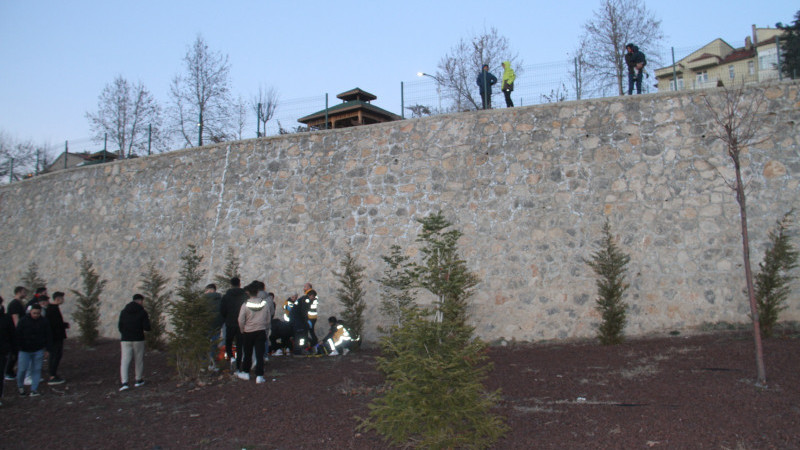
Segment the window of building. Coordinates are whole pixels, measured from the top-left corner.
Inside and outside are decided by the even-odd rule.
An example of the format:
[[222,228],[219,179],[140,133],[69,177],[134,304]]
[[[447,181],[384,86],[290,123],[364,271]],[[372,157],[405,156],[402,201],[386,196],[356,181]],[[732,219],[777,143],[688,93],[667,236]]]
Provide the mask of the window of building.
[[729,77],[732,81],[735,77],[735,72],[734,65],[729,65],[728,67]]
[[754,61],[748,61],[748,71],[749,75],[754,75],[755,71],[755,65]]
[[682,77],[677,78],[677,88],[676,90],[675,84],[675,80],[670,80],[670,90],[672,91],[679,90],[683,90],[684,86],[684,81]]
[[703,83],[708,81],[708,75],[707,71],[703,71],[701,72],[697,72],[696,75],[696,81],[699,83]]
[[777,67],[777,50],[774,48],[770,48],[759,51],[758,56],[759,70],[775,70]]

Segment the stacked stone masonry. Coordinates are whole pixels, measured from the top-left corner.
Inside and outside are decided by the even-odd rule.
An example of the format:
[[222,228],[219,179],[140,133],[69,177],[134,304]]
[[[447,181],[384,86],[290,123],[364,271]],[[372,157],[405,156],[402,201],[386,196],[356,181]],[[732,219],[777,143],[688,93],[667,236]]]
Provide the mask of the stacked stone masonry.
[[[631,255],[628,278],[629,336],[695,328],[705,323],[746,323],[749,310],[744,288],[739,210],[731,188],[732,166],[721,143],[711,137],[716,127],[704,105],[704,95],[719,102],[721,90],[602,99],[453,114],[368,126],[232,142],[53,173],[0,188],[0,237],[4,254],[0,261],[0,290],[8,299],[32,260],[52,290],[80,289],[79,260],[85,254],[109,283],[102,297],[102,335],[115,337],[119,310],[140,287],[140,273],[151,260],[176,284],[181,254],[190,243],[198,245],[208,281],[222,272],[229,247],[242,259],[243,282],[261,278],[280,299],[300,290],[310,280],[321,296],[320,317],[340,313],[333,272],[348,249],[366,269],[366,341],[375,341],[379,324],[380,278],[386,268],[381,258],[396,243],[416,258],[418,219],[440,209],[464,234],[460,242],[463,256],[481,279],[472,300],[471,319],[482,339],[529,341],[595,336],[597,324],[595,277],[584,262],[597,248],[603,223],[608,219],[622,249]],[[757,268],[767,243],[767,233],[784,213],[793,208],[800,211],[799,83],[786,82],[745,91],[748,97],[763,93],[761,142],[744,153],[753,266]],[[784,320],[799,320],[798,287],[794,285]],[[74,312],[74,296],[68,296],[65,317]]]

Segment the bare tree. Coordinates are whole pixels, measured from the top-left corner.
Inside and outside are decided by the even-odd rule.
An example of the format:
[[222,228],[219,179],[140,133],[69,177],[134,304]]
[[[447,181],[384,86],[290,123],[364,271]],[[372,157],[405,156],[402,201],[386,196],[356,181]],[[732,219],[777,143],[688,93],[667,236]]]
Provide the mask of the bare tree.
[[240,96],[233,105],[234,113],[233,115],[235,123],[236,134],[236,138],[240,140],[244,139],[244,129],[247,124],[248,106],[246,101]]
[[657,66],[661,63],[658,58],[660,42],[663,38],[661,23],[646,7],[643,0],[601,0],[600,9],[594,11],[594,16],[583,25],[584,31],[580,52],[584,56],[586,75],[591,78],[592,85],[602,94],[607,94],[615,86],[619,96],[623,94],[623,82],[628,77],[624,59],[624,48],[627,43],[635,43],[648,57],[648,63]]
[[[476,78],[484,64],[489,65],[490,70],[501,71],[501,62],[510,61],[513,67],[519,67],[522,63],[516,53],[512,53],[507,38],[499,35],[497,29],[493,27],[479,35],[473,35],[467,39],[463,38],[440,60],[435,78],[444,95],[452,101],[451,110],[458,111],[478,109],[482,103],[479,95],[476,83]],[[517,68],[517,77],[521,72]]]
[[183,59],[186,71],[184,75],[176,75],[170,86],[170,94],[173,103],[170,109],[171,118],[176,131],[183,140],[186,146],[192,146],[195,141],[201,147],[205,138],[215,142],[225,140],[231,126],[230,95],[230,67],[227,55],[210,51],[203,38],[199,35]]
[[135,150],[145,152],[148,148],[148,144],[155,144],[155,148],[162,149],[167,145],[161,135],[162,115],[161,108],[153,96],[140,81],[134,85],[120,75],[115,78],[112,83],[107,84],[99,96],[97,112],[93,113],[86,112],[86,116],[90,123],[90,127],[94,134],[93,138],[94,142],[103,142],[106,134],[121,158],[130,157]]
[[580,100],[583,96],[586,87],[585,84],[586,60],[584,52],[586,46],[584,42],[582,41],[574,55],[573,60],[573,68],[567,71],[570,79],[574,85],[577,100]]
[[259,129],[257,133],[258,137],[264,136],[266,133],[266,127],[268,122],[273,118],[279,102],[279,97],[276,91],[273,87],[266,89],[260,87],[257,96],[254,96],[252,100],[252,106],[256,114],[259,125]]
[[32,141],[18,141],[4,131],[0,131],[0,177],[3,181],[10,182],[19,180],[32,175],[37,174],[47,166],[50,156],[45,147],[34,145]]
[[542,103],[554,103],[566,101],[569,95],[569,91],[565,84],[562,81],[561,86],[551,90],[549,94],[541,94],[540,96]]
[[753,89],[746,93],[743,85],[734,89],[723,88],[721,95],[703,95],[706,108],[710,115],[714,127],[709,134],[713,139],[721,141],[725,146],[727,155],[733,163],[735,179],[727,182],[734,191],[740,208],[740,218],[745,276],[754,333],[757,373],[757,385],[766,387],[766,379],[758,311],[750,261],[750,250],[747,219],[746,194],[741,172],[741,155],[746,148],[762,141],[758,139],[761,123],[759,113],[765,101],[764,91]]

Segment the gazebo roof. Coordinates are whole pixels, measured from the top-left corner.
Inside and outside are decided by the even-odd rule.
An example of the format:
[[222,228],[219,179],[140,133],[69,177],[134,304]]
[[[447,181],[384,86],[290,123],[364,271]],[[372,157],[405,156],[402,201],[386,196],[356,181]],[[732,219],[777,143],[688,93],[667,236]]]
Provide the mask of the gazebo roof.
[[299,117],[298,122],[316,126],[314,122],[325,121],[326,112],[330,122],[334,122],[337,118],[341,119],[344,116],[350,117],[358,113],[367,115],[377,122],[395,121],[402,118],[398,115],[371,104],[369,102],[376,99],[376,96],[359,88],[355,88],[336,95],[343,102],[300,118]]
[[378,98],[376,96],[357,87],[355,88],[337,95],[337,98],[341,99],[345,101],[361,100],[369,102]]

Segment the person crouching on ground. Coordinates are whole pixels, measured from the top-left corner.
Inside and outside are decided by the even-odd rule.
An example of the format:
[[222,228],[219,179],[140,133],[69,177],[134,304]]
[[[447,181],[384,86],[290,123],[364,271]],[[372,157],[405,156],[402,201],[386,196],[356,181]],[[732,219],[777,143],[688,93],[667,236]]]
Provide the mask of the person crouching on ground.
[[118,324],[118,328],[121,334],[121,363],[120,367],[121,383],[120,392],[129,389],[129,367],[132,359],[135,359],[135,387],[143,386],[145,382],[143,378],[144,373],[145,331],[150,331],[151,327],[148,314],[143,306],[144,297],[140,294],[134,294],[131,302],[127,304],[121,313]]
[[317,347],[317,353],[321,354],[325,353],[329,356],[336,356],[340,354],[348,354],[352,339],[348,329],[340,322],[339,322],[335,316],[328,317],[328,322],[330,326],[328,334],[325,336]]
[[39,396],[38,389],[41,376],[42,364],[45,351],[52,343],[52,337],[49,323],[42,316],[42,307],[37,303],[30,305],[30,311],[19,321],[16,331],[16,340],[19,351],[18,360],[17,384],[20,395],[25,395],[24,380],[26,373],[30,374],[32,380],[30,396],[34,397]]
[[253,353],[255,349],[255,365],[256,383],[260,384],[265,382],[264,376],[264,357],[269,321],[271,315],[267,300],[259,298],[258,294],[260,290],[258,283],[252,283],[244,288],[249,297],[248,301],[243,304],[240,310],[238,318],[238,325],[243,337],[243,354],[242,369],[236,374],[240,379],[249,380],[249,373],[252,363]]

